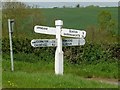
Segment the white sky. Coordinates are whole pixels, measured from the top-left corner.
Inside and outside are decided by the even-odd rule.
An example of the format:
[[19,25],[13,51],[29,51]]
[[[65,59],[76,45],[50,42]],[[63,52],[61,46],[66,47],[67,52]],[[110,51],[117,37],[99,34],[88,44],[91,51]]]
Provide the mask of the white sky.
[[[27,2],[119,2],[120,0],[18,0],[16,1]],[[2,2],[9,1],[15,1],[13,0],[1,0]]]
[[[59,7],[63,7],[64,5],[69,7],[73,7],[77,5],[78,4],[80,4],[80,6],[84,6],[95,5],[103,7],[107,7],[105,6],[109,7],[113,6],[111,7],[118,6],[118,1],[120,0],[16,0],[15,1],[26,2],[28,3],[25,3],[31,6],[34,6],[32,5],[36,6],[36,5],[41,8],[46,8]],[[8,1],[14,1],[14,0],[2,0],[3,2]]]
[[41,8],[46,8],[50,7],[48,8],[57,7],[64,7],[62,6],[70,7],[74,7],[78,4],[83,7],[91,5],[99,6],[104,7],[111,7],[118,6],[118,2],[30,2],[32,3],[29,2],[25,3],[31,6],[34,6],[32,5],[36,6],[36,5]]

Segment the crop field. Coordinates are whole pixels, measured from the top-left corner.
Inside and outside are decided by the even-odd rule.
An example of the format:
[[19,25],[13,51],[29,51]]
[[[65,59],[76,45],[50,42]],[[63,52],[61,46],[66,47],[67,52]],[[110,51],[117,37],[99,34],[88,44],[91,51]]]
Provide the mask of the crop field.
[[[91,8],[43,8],[39,9],[37,8],[19,9],[19,13],[18,10],[3,10],[2,15],[2,87],[5,88],[118,88],[118,82],[119,78],[118,73],[118,64],[120,57],[120,47],[118,43],[119,38],[117,24],[118,26],[118,8],[116,7],[103,8],[97,7]],[[54,74],[54,63],[55,47],[47,47],[33,48],[30,44],[31,39],[55,39],[55,36],[49,35],[39,34],[35,33],[33,29],[35,25],[41,25],[46,26],[55,27],[54,23],[56,19],[60,19],[64,21],[63,27],[72,29],[85,30],[87,33],[86,39],[86,43],[84,46],[70,47],[63,47],[64,55],[64,76],[58,76]],[[7,20],[9,18],[15,18],[15,23],[13,35],[13,45],[14,59],[15,71],[11,73],[10,66],[10,56],[8,31]],[[99,14],[103,11],[108,12],[111,17],[111,21],[110,25],[115,27],[103,30],[100,30],[99,21],[98,22]]]
[[[105,33],[106,33],[105,31],[99,32],[98,31],[99,28],[98,23],[98,16],[100,12],[105,11],[109,11],[111,14],[112,19],[115,20],[116,26],[118,23],[118,8],[59,8],[53,9],[48,8],[50,9],[29,9],[25,11],[29,13],[26,13],[25,12],[26,16],[22,17],[23,16],[21,12],[21,17],[16,15],[15,17],[16,17],[15,29],[14,34],[15,32],[14,36],[22,38],[23,36],[27,38],[33,39],[34,38],[51,38],[55,38],[54,36],[48,35],[47,36],[45,35],[40,34],[40,35],[35,33],[33,29],[35,25],[42,25],[55,27],[55,20],[59,19],[63,20],[64,24],[63,27],[65,28],[69,28],[81,30],[85,30],[90,34],[87,34],[87,40],[92,37],[90,36],[95,30],[95,34],[98,34],[103,35],[102,32]],[[8,37],[7,24],[7,20],[6,18],[2,20],[4,24],[3,27],[3,35],[4,37]],[[108,34],[108,38],[107,39],[115,41],[115,38],[113,37]],[[118,29],[114,29],[115,32],[118,33]],[[96,35],[97,39],[103,38],[99,36],[98,38]],[[3,18],[4,18],[4,10],[3,12]],[[106,39],[105,35],[104,38]],[[19,29],[18,27],[19,25]],[[94,30],[91,30],[92,29]]]
[[111,15],[112,13],[112,18],[117,21],[118,20],[117,16],[118,18],[118,8],[59,8],[55,9],[40,9],[43,11],[43,15],[45,18],[46,25],[50,26],[54,26],[54,22],[56,19],[60,19],[64,21],[64,23],[63,27],[70,28],[79,29],[77,30],[82,29],[87,29],[87,27],[92,26],[96,26],[97,28],[98,24],[98,16],[101,11],[105,10],[110,11]]

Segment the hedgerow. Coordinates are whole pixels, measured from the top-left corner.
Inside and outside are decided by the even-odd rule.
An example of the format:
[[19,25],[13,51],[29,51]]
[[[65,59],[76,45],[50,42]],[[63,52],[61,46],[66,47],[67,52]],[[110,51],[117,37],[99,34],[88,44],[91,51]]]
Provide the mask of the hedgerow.
[[[101,60],[106,61],[115,61],[119,59],[120,59],[120,45],[118,44],[110,44],[104,45],[100,44],[96,44],[88,42],[85,42],[87,43],[83,46],[69,47],[63,47],[64,55],[64,59],[68,60],[68,62],[75,64],[79,64],[84,62],[91,63],[96,62],[94,63],[99,63]],[[49,61],[54,59],[56,47],[42,47],[36,48],[32,47],[30,43],[31,41],[31,39],[25,38],[13,38],[13,50],[14,54],[19,53],[29,54],[33,54],[37,56],[43,60],[48,61],[49,59]],[[9,54],[10,50],[9,45],[9,39],[7,38],[3,38],[2,41],[2,50],[3,54]]]

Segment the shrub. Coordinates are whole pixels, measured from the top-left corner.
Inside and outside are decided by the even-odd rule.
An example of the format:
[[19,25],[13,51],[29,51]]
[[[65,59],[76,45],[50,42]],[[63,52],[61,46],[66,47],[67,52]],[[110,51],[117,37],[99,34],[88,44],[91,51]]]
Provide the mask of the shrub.
[[[69,47],[63,47],[64,55],[64,59],[68,60],[68,62],[75,64],[79,64],[84,62],[85,63],[99,63],[101,60],[108,61],[112,60],[113,57],[114,60],[119,59],[120,59],[119,52],[120,54],[120,46],[117,44],[104,45],[86,42],[87,43],[83,46]],[[31,54],[31,53],[37,56],[43,60],[48,61],[53,60],[54,56],[55,56],[55,52],[56,48],[54,47],[47,47],[33,48],[30,43],[31,41],[30,39],[26,38],[13,38],[13,50],[14,54],[16,53],[20,53]],[[9,51],[9,39],[7,38],[3,38],[2,43],[2,50],[3,54],[5,53],[9,53],[10,49]]]

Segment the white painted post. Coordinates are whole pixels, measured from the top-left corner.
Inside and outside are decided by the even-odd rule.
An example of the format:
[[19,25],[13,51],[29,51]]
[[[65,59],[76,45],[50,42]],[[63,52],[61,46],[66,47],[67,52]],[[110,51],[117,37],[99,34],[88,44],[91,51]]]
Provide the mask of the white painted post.
[[61,30],[63,23],[63,21],[61,20],[57,20],[55,21],[56,29],[56,36],[57,42],[57,46],[55,54],[55,74],[58,75],[63,75],[63,57],[62,44]]
[[11,71],[14,71],[14,66],[13,59],[13,55],[12,42],[12,32],[13,26],[11,26],[11,21],[12,20],[8,19],[8,25],[9,33],[10,45],[10,50],[11,62]]

